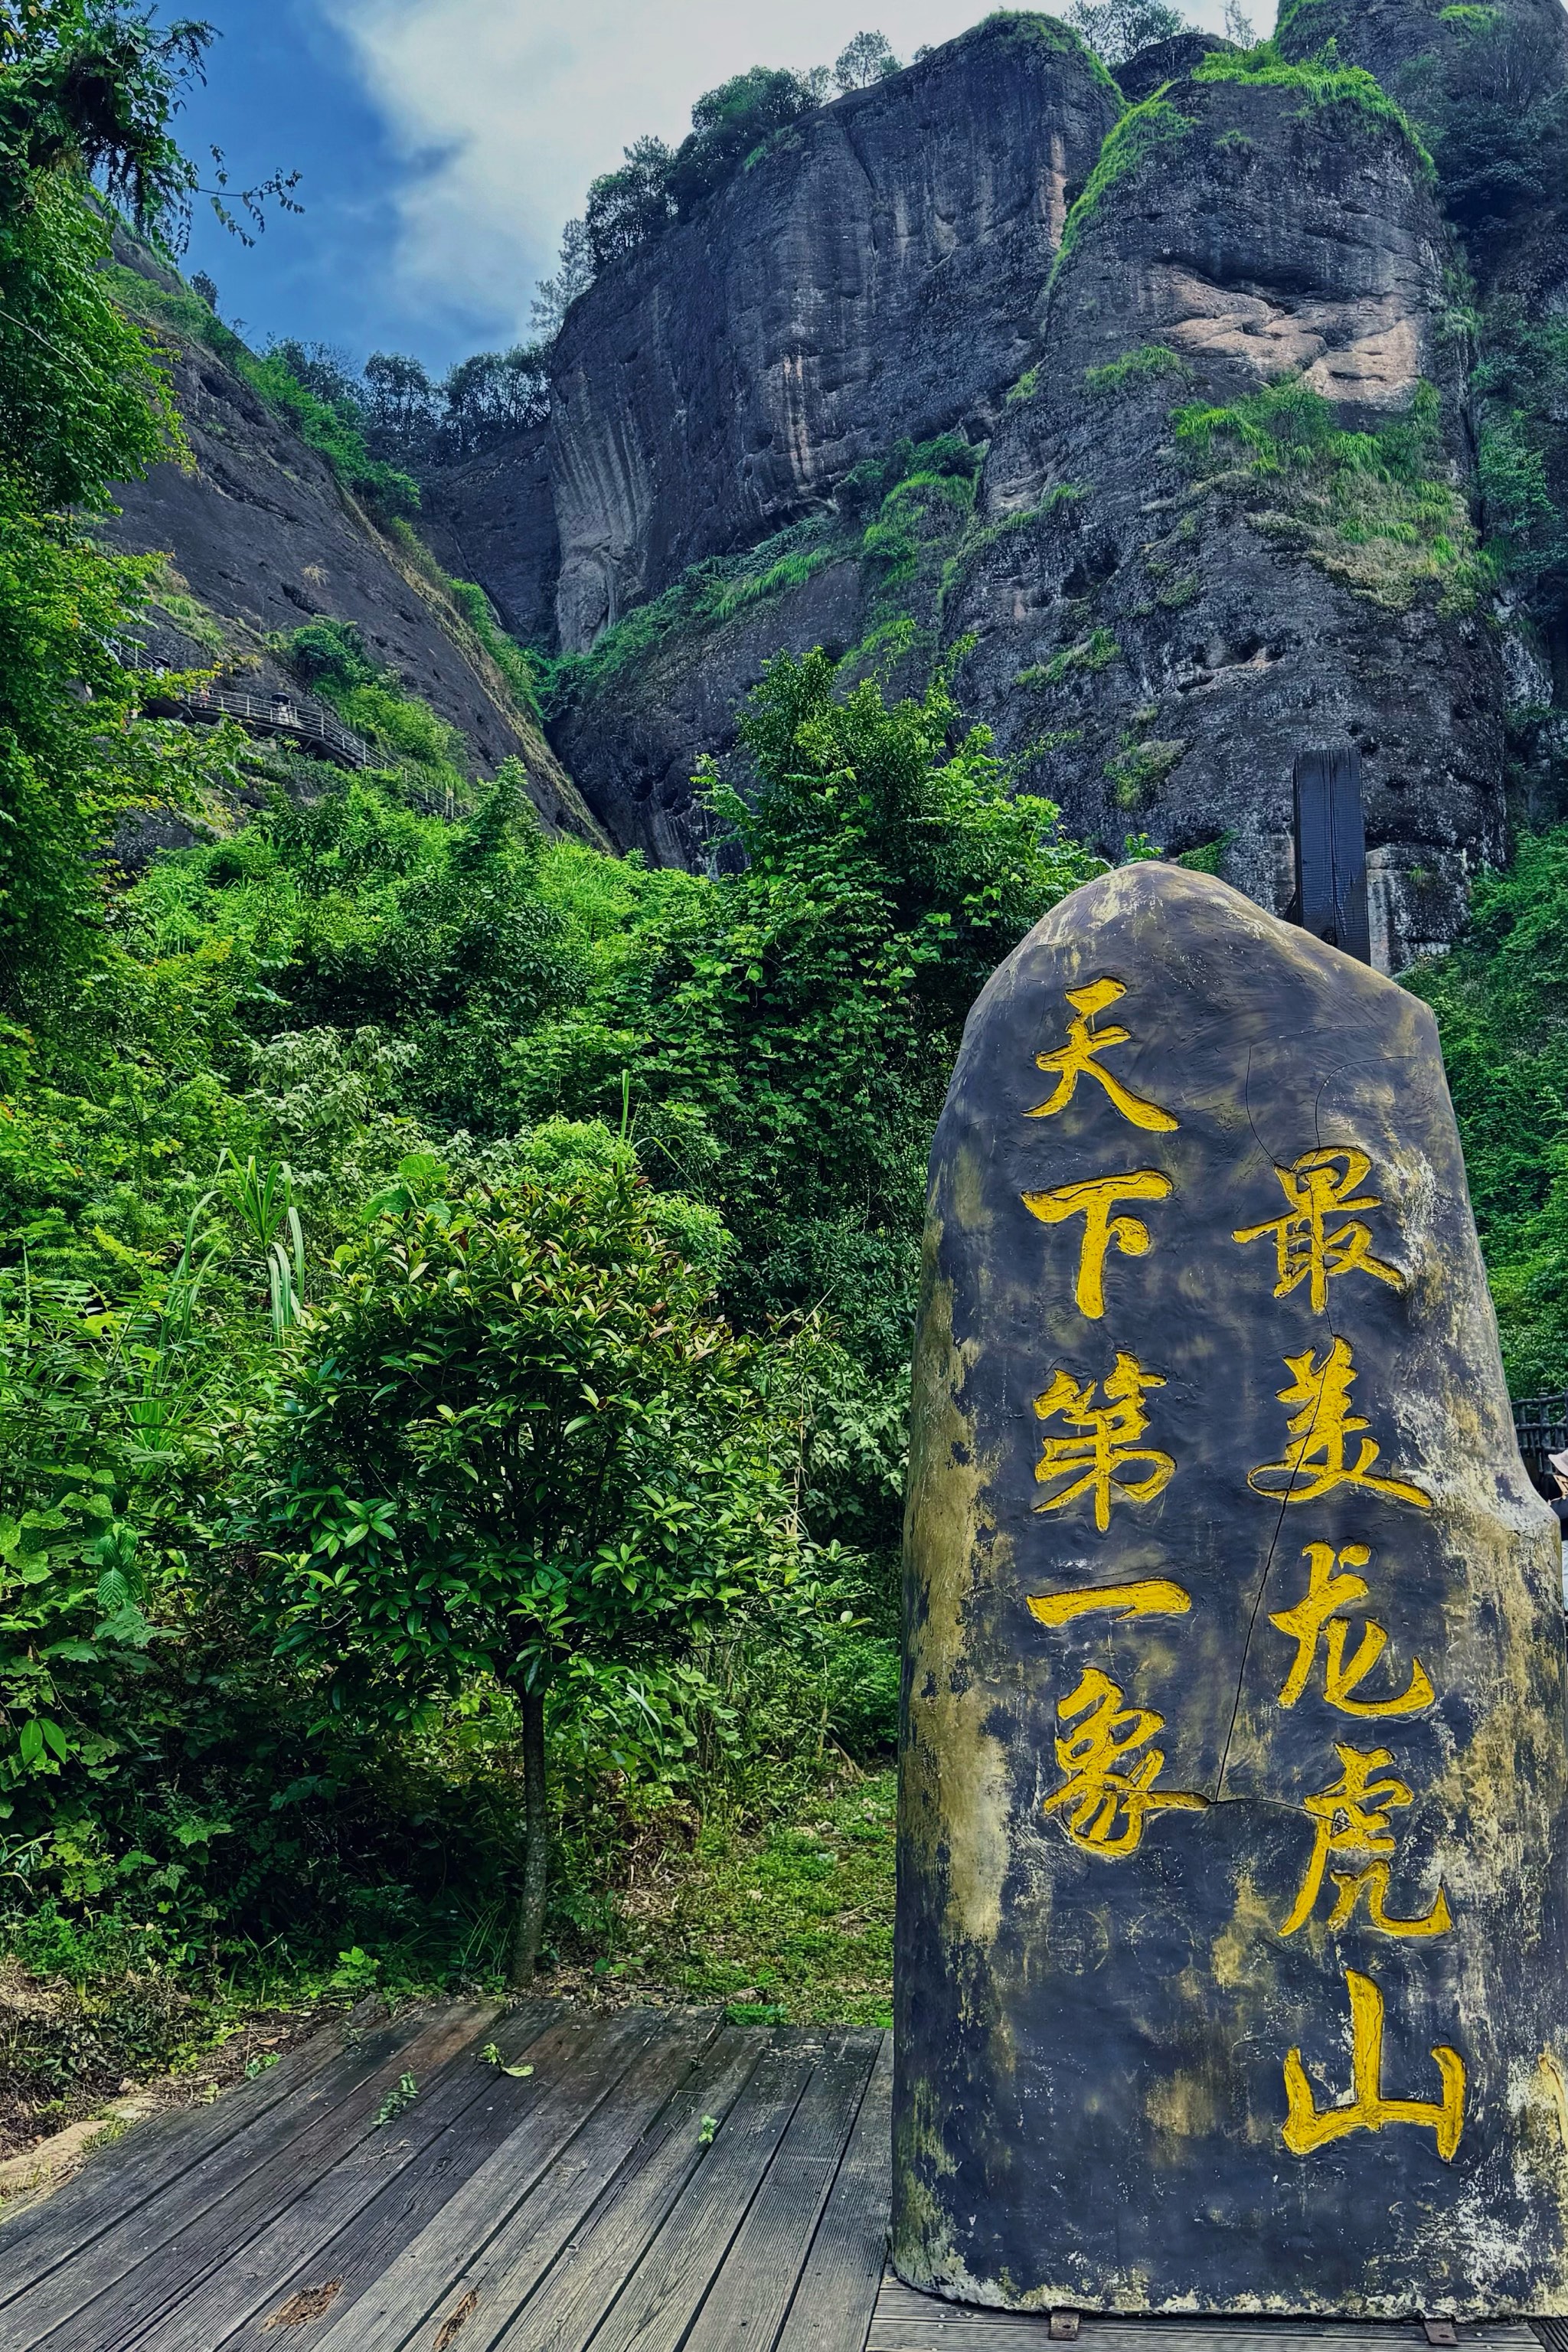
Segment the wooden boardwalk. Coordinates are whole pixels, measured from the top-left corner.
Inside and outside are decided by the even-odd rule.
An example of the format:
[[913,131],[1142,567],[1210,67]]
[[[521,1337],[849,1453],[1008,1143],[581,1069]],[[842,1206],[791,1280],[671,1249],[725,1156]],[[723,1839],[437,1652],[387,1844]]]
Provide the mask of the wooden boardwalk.
[[[208,2107],[164,2116],[102,2151],[61,2191],[0,2221],[0,2346],[4,2352],[1045,2352],[1049,2321],[967,2311],[910,2293],[884,2272],[891,2057],[889,2038],[873,2030],[730,2027],[711,2014],[645,2011],[600,2015],[537,2001],[499,2021],[492,2006],[450,2005],[363,2031],[325,2032]],[[1171,2319],[1121,2322],[1084,2317],[1079,2343],[1096,2352],[1385,2352],[1426,2343],[1421,2329]],[[1526,2326],[1460,2330],[1474,2352],[1541,2352]]]

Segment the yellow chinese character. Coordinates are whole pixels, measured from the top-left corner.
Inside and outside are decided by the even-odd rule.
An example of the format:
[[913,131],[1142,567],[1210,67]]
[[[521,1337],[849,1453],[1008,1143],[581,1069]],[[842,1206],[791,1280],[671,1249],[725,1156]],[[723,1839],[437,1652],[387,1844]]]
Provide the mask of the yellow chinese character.
[[1190,1593],[1171,1580],[1149,1579],[1120,1584],[1049,1595],[1027,1596],[1027,1607],[1037,1621],[1047,1627],[1058,1627],[1079,1616],[1106,1611],[1125,1618],[1143,1614],[1184,1614],[1191,1610]]
[[1037,1066],[1058,1080],[1051,1096],[1026,1115],[1045,1118],[1060,1112],[1073,1099],[1079,1076],[1089,1076],[1099,1083],[1116,1109],[1133,1125],[1149,1131],[1173,1132],[1179,1122],[1166,1112],[1131,1092],[1118,1078],[1099,1066],[1098,1056],[1110,1047],[1129,1042],[1131,1033],[1118,1024],[1096,1032],[1091,1025],[1096,1015],[1127,993],[1124,984],[1109,977],[1066,992],[1067,1001],[1074,1009],[1066,1046],[1037,1056]]
[[1380,1449],[1373,1439],[1363,1437],[1353,1466],[1345,1460],[1347,1439],[1369,1428],[1368,1421],[1350,1412],[1349,1391],[1356,1379],[1352,1349],[1344,1339],[1336,1339],[1321,1363],[1311,1350],[1283,1360],[1295,1379],[1279,1396],[1280,1402],[1300,1407],[1286,1424],[1292,1442],[1281,1462],[1262,1465],[1248,1475],[1248,1484],[1258,1492],[1293,1505],[1313,1501],[1340,1486],[1359,1487],[1429,1510],[1432,1498],[1410,1482],[1371,1475]]
[[1434,2128],[1439,2157],[1450,2162],[1458,2146],[1463,2125],[1467,2075],[1463,2058],[1451,2048],[1437,2045],[1430,2051],[1441,2075],[1441,2098],[1433,2102],[1384,2097],[1381,2087],[1384,2002],[1373,1980],[1352,1970],[1346,1971],[1352,2032],[1352,2092],[1349,2103],[1319,2111],[1298,2048],[1289,2050],[1283,2065],[1289,2116],[1281,2135],[1289,2152],[1301,2156],[1360,2128],[1376,2132],[1392,2124],[1409,2124]]
[[1205,1810],[1208,1800],[1196,1794],[1156,1791],[1153,1785],[1164,1763],[1163,1750],[1151,1747],[1133,1767],[1125,1761],[1163,1727],[1163,1717],[1147,1709],[1122,1707],[1123,1691],[1099,1670],[1089,1669],[1068,1696],[1058,1703],[1057,1716],[1065,1724],[1082,1715],[1086,1718],[1076,1731],[1055,1740],[1056,1761],[1068,1779],[1043,1802],[1044,1812],[1065,1811],[1064,1828],[1074,1844],[1107,1859],[1122,1859],[1137,1849],[1148,1814],[1165,1810]]
[[1396,1777],[1373,1778],[1394,1760],[1387,1749],[1366,1751],[1334,1743],[1342,1769],[1338,1783],[1305,1799],[1303,1810],[1316,1821],[1315,1845],[1292,1910],[1280,1929],[1282,1937],[1293,1934],[1309,1919],[1316,1905],[1329,1859],[1356,1863],[1362,1866],[1331,1873],[1339,1895],[1328,1923],[1331,1928],[1349,1925],[1364,1894],[1369,1925],[1397,1937],[1428,1937],[1447,1932],[1452,1923],[1443,1888],[1426,1915],[1415,1919],[1391,1918],[1385,1907],[1394,1838],[1389,1827],[1389,1811],[1412,1803],[1410,1788]]
[[[1396,1288],[1405,1287],[1405,1276],[1371,1255],[1372,1234],[1366,1224],[1354,1221],[1352,1213],[1382,1207],[1378,1195],[1352,1196],[1371,1170],[1370,1157],[1356,1149],[1318,1150],[1300,1157],[1289,1168],[1275,1168],[1289,1205],[1285,1215],[1234,1232],[1237,1244],[1247,1244],[1268,1234],[1275,1237],[1278,1278],[1273,1297],[1285,1297],[1303,1281],[1310,1281],[1310,1303],[1314,1313],[1326,1309],[1328,1280],[1359,1269]],[[1335,1225],[1331,1221],[1341,1214],[1348,1221]]]
[[1336,1553],[1332,1544],[1309,1543],[1302,1555],[1310,1563],[1308,1593],[1292,1608],[1270,1614],[1269,1622],[1298,1642],[1297,1656],[1279,1694],[1279,1705],[1292,1708],[1305,1691],[1321,1636],[1325,1643],[1324,1699],[1329,1706],[1356,1717],[1404,1716],[1422,1711],[1433,1702],[1434,1686],[1419,1661],[1414,1662],[1405,1692],[1378,1700],[1359,1700],[1353,1696],[1382,1655],[1389,1638],[1384,1629],[1371,1619],[1364,1622],[1356,1650],[1347,1662],[1345,1655],[1350,1629],[1336,1612],[1368,1596],[1370,1587],[1361,1576],[1342,1571],[1366,1566],[1371,1556],[1367,1547],[1351,1544]]
[[1082,1213],[1085,1223],[1075,1289],[1078,1311],[1092,1320],[1104,1317],[1103,1275],[1106,1256],[1112,1242],[1122,1255],[1142,1255],[1151,1245],[1147,1225],[1133,1216],[1110,1216],[1110,1210],[1121,1201],[1164,1199],[1173,1189],[1171,1179],[1157,1171],[1142,1171],[1068,1183],[1055,1189],[1023,1193],[1024,1202],[1043,1223],[1055,1224]]
[[[1058,1370],[1048,1389],[1034,1399],[1034,1410],[1042,1422],[1058,1418],[1081,1434],[1065,1437],[1045,1436],[1034,1477],[1043,1485],[1062,1477],[1068,1482],[1034,1507],[1040,1511],[1055,1511],[1083,1496],[1093,1494],[1096,1528],[1103,1533],[1109,1527],[1112,1499],[1143,1503],[1162,1492],[1176,1468],[1170,1454],[1137,1444],[1149,1424],[1142,1405],[1145,1389],[1165,1384],[1163,1379],[1144,1370],[1134,1357],[1118,1351],[1113,1373],[1103,1382],[1104,1404],[1093,1405],[1096,1382],[1076,1383],[1066,1370]],[[1140,1477],[1121,1475],[1135,1465],[1147,1465]]]

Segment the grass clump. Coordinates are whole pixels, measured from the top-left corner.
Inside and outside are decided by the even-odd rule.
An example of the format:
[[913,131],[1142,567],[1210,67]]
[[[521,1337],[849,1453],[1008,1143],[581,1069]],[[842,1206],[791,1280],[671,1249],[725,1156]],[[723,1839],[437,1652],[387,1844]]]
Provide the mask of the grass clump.
[[1174,375],[1185,379],[1193,373],[1186,362],[1167,346],[1156,343],[1140,346],[1106,363],[1085,370],[1085,387],[1095,394],[1113,394],[1158,378]]
[[668,1849],[651,1874],[618,1895],[601,1954],[572,1989],[605,1991],[635,2000],[651,1995],[701,2004],[721,2003],[732,2022],[890,2024],[896,1773],[883,1769],[806,1795],[793,1820],[755,1826],[720,1812],[708,1816],[689,1853]]
[[1215,839],[1176,855],[1172,862],[1190,871],[1200,872],[1217,877],[1221,876],[1226,854],[1237,836],[1234,829],[1227,829]]
[[1018,673],[1015,683],[1026,690],[1054,688],[1063,683],[1074,671],[1082,670],[1095,676],[1105,669],[1120,654],[1121,648],[1110,630],[1098,625],[1089,636],[1058,652],[1047,663],[1034,666]]
[[1104,763],[1102,772],[1110,782],[1115,805],[1125,811],[1132,811],[1145,804],[1188,751],[1188,742],[1183,739],[1151,740],[1125,744]]
[[1288,377],[1230,406],[1187,405],[1173,418],[1177,451],[1206,491],[1228,488],[1269,500],[1247,515],[1253,528],[1301,548],[1321,569],[1369,600],[1393,612],[1406,611],[1423,593],[1435,592],[1445,613],[1472,609],[1490,573],[1460,489],[1436,471],[1442,461],[1436,391],[1421,383],[1405,416],[1371,433],[1339,428],[1330,404],[1295,377]]

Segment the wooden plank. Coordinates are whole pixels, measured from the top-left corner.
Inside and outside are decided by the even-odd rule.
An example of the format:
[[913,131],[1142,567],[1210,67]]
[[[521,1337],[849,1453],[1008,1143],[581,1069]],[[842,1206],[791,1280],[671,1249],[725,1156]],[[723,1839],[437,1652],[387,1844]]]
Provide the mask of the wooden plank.
[[742,2343],[750,2352],[771,2352],[795,2292],[879,2053],[881,2036],[868,2028],[830,2033],[754,2200],[741,2224],[683,2342],[683,2352],[729,2352]]
[[[452,2272],[449,2261],[429,2258],[423,2245],[409,2246],[407,2265],[419,2292],[407,2299],[405,2342],[435,2334],[460,2309],[464,2352],[480,2352],[502,2332],[675,2096],[688,2085],[719,2029],[716,2011],[672,2016],[659,2022],[610,2096],[601,2103],[482,2250],[477,2249]],[[447,2282],[441,2293],[432,2294],[431,2278]]]
[[515,2321],[494,2342],[493,2352],[583,2352],[694,2174],[709,2158],[705,2140],[710,2121],[723,2128],[773,2041],[768,2028],[727,2028],[710,2045],[696,2080],[671,2101],[595,2211]]
[[[265,2344],[264,2319],[294,2292],[334,2280],[340,2295],[345,2275],[331,2247],[370,2206],[391,2208],[395,2247],[418,2225],[405,2219],[410,2197],[401,2176],[412,2170],[417,2182],[437,2146],[461,2146],[477,2107],[500,2110],[499,2139],[526,2097],[526,2083],[499,2074],[478,2059],[478,2048],[494,2025],[495,2008],[485,2006],[468,2042],[392,2126],[368,2133],[298,2200],[290,2200],[241,2252],[190,2291],[157,2326],[157,2352],[210,2352],[243,2334]],[[509,2063],[531,2045],[541,2067],[555,2057],[551,2031],[561,2005],[538,2002],[495,2027],[496,2042]],[[430,2166],[435,2204],[444,2200],[447,2168],[437,2161]]]
[[464,2263],[480,2252],[584,2123],[616,2088],[657,2027],[658,2012],[645,2011],[604,2017],[579,2013],[562,2021],[574,2037],[574,2045],[552,2074],[542,2069],[528,2086],[534,2095],[522,2120],[419,2236],[327,2331],[311,2352],[396,2352],[427,2313],[437,2307]]
[[776,2036],[762,2055],[743,2091],[644,2257],[593,2339],[594,2352],[677,2352],[779,2147],[824,2047],[815,2033]]
[[376,2107],[405,2069],[428,2074],[467,2038],[472,2021],[466,2009],[416,2016],[374,2034],[318,2079],[297,2114],[289,2103],[178,2183],[172,2197],[153,2200],[39,2284],[16,2308],[15,2322],[24,2332],[7,2345],[7,2352],[28,2352],[46,2344],[52,2352],[90,2344],[94,2352],[111,2352],[140,2336],[146,2315],[164,2312],[170,2300],[231,2256],[286,2201],[290,2201],[371,2128]]
[[344,2021],[334,2019],[262,2074],[228,2088],[208,2106],[176,2109],[150,2120],[96,2153],[79,2174],[46,2200],[0,2219],[0,2310],[60,2262],[78,2251],[241,2132],[248,2130],[286,2098],[294,2098],[343,2050]]
[[816,2231],[776,2352],[864,2352],[883,2273],[890,2198],[892,2036],[885,2032],[847,2150]]
[[[532,2096],[527,2084],[475,2063],[475,2093],[459,2112],[450,2114],[438,2137],[404,2166],[325,2242],[277,2280],[265,2307],[243,2317],[240,2298],[235,2299],[227,2335],[216,2329],[210,2339],[211,2352],[277,2352],[281,2339],[268,2322],[295,2294],[315,2299],[330,2288],[321,2310],[335,2318],[369,2287],[512,2130]],[[549,2031],[565,2012],[559,2000],[522,2002],[496,2028],[494,2039],[505,2063],[550,2064]],[[466,2074],[468,2062],[459,2059],[450,2071],[455,2079]],[[251,2269],[258,2249],[247,2248],[242,2266]]]

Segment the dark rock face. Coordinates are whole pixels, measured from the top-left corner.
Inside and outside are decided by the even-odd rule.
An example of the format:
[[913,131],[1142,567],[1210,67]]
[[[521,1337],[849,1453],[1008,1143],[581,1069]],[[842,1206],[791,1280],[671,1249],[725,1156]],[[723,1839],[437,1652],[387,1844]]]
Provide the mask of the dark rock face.
[[1237,45],[1222,36],[1195,31],[1179,35],[1140,50],[1134,57],[1113,69],[1113,78],[1125,99],[1131,104],[1139,104],[1171,81],[1190,75],[1205,56],[1215,51],[1233,51]]
[[524,761],[534,803],[550,828],[580,833],[595,829],[564,772],[538,730],[515,712],[501,679],[458,615],[420,575],[414,562],[343,495],[325,458],[308,447],[213,352],[181,344],[174,356],[174,388],[195,462],[191,471],[168,463],[115,492],[122,511],[98,526],[104,540],[131,552],[167,551],[188,593],[249,640],[256,658],[265,633],[291,630],[317,614],[357,624],[373,656],[466,735],[482,772],[490,773],[510,755]]
[[[1298,62],[1314,55],[1332,38],[1344,63],[1363,67],[1403,100],[1418,101],[1423,76],[1411,79],[1408,69],[1419,60],[1429,60],[1440,74],[1452,66],[1461,70],[1474,27],[1435,0],[1287,0],[1279,12],[1277,40],[1284,56]],[[1559,0],[1499,0],[1490,12],[1492,22],[1529,35],[1539,52],[1537,71],[1560,80],[1568,70],[1568,16]]]
[[1073,187],[1082,184],[1121,104],[1114,87],[1070,34],[1047,17],[995,18],[889,80],[816,111],[751,172],[742,172],[695,220],[608,269],[566,320],[553,372],[552,474],[561,554],[557,610],[561,646],[574,651],[700,558],[756,540],[824,499],[849,467],[906,434],[918,439],[963,422],[984,431],[1029,356],[1036,315]]
[[[1415,151],[1388,121],[1345,104],[1314,110],[1297,89],[1225,79],[1172,85],[1146,150],[1090,212],[1058,276],[1043,329],[1039,392],[1008,408],[987,458],[980,520],[989,527],[948,603],[948,633],[979,638],[958,677],[963,698],[1024,763],[1026,783],[1061,803],[1068,827],[1114,856],[1136,832],[1175,853],[1221,842],[1220,871],[1261,904],[1282,913],[1292,893],[1290,768],[1304,745],[1352,740],[1363,754],[1375,960],[1390,971],[1458,929],[1473,866],[1502,852],[1501,673],[1493,635],[1462,567],[1411,553],[1400,534],[1456,550],[1470,537],[1461,354],[1442,330],[1447,237]],[[1335,426],[1373,433],[1415,419],[1428,444],[1410,498],[1316,469],[1255,466],[1242,441],[1178,442],[1172,416],[1182,406],[1243,404],[1287,377],[1327,403]],[[1410,520],[1424,497],[1439,522]]]
[[736,714],[768,659],[784,650],[800,656],[819,645],[840,655],[861,633],[865,599],[858,566],[847,560],[817,573],[790,593],[693,642],[673,639],[563,715],[553,728],[558,749],[589,806],[624,848],[642,848],[654,862],[699,869],[708,857],[708,830],[693,800],[692,775],[700,752],[715,755],[722,771],[736,741]]
[[552,642],[559,550],[550,476],[549,428],[542,426],[499,441],[466,463],[433,473],[423,483],[419,530],[446,570],[456,578],[483,584],[508,632],[525,644],[544,646]]
[[1404,992],[1206,877],[1143,863],[1084,887],[1050,914],[997,971],[973,1012],[933,1150],[906,1520],[907,1657],[897,1941],[894,2262],[916,2286],[1005,2307],[1458,2315],[1568,2310],[1565,1660],[1556,1529],[1520,1463],[1434,1021]]

